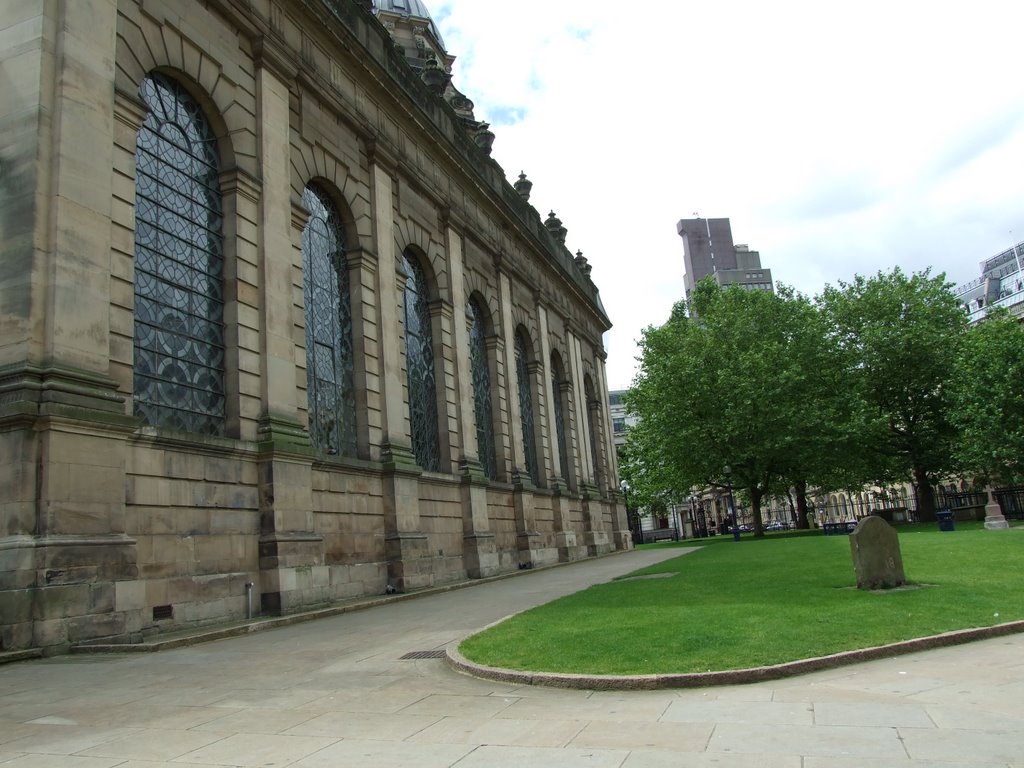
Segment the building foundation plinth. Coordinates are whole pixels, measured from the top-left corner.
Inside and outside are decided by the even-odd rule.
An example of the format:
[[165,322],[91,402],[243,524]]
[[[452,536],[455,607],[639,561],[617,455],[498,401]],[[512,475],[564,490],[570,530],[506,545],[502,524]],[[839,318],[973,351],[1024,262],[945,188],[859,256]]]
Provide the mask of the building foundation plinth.
[[405,532],[388,535],[385,540],[388,564],[388,585],[398,592],[406,592],[427,588],[433,585],[433,573],[432,562],[428,550],[428,539],[425,534],[416,532]]
[[494,533],[477,533],[463,536],[463,552],[467,575],[473,579],[485,578],[499,573],[499,560]]

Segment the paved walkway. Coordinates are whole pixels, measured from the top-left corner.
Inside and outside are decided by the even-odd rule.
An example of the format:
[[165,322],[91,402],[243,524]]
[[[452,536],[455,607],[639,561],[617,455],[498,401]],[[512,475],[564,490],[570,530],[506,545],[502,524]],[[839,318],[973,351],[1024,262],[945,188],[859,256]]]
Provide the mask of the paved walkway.
[[335,768],[339,766],[497,768],[511,766],[823,768],[1024,768],[1024,635],[1016,635],[856,665],[785,680],[716,688],[629,692],[600,692],[517,686],[474,679],[450,670],[441,659],[401,660],[409,652],[436,650],[501,617],[676,554],[678,550],[649,550],[608,557],[264,632],[155,654],[77,655],[0,665],[0,768],[158,768],[208,766]]

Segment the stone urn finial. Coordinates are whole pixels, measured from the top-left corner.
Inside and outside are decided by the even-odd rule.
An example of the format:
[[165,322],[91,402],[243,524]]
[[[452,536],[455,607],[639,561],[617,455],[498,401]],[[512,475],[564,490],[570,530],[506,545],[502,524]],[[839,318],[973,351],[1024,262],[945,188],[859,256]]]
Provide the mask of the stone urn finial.
[[523,200],[528,202],[532,188],[533,183],[527,179],[525,173],[521,171],[517,180],[513,185],[515,190]]
[[558,242],[564,244],[567,230],[562,224],[561,220],[556,215],[552,209],[544,223],[545,226]]
[[488,123],[480,123],[473,135],[474,142],[489,156],[492,150],[492,146],[496,135],[491,131]]
[[592,268],[589,264],[588,260],[584,257],[581,250],[578,250],[575,257],[575,263],[583,274],[588,277],[591,275]]
[[432,92],[439,95],[443,95],[452,76],[443,70],[439,65],[435,58],[431,57],[427,61],[423,69],[420,74],[421,78]]

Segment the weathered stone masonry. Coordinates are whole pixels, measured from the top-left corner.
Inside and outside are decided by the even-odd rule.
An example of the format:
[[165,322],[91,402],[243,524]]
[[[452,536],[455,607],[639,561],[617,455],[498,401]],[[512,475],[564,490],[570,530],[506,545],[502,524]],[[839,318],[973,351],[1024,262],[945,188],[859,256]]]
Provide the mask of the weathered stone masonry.
[[[147,634],[245,617],[248,583],[262,613],[289,613],[393,588],[409,590],[595,555],[629,546],[609,427],[602,335],[610,326],[587,266],[565,249],[564,230],[549,229],[444,98],[426,86],[377,17],[352,0],[13,0],[0,5],[0,503],[0,651],[37,647],[53,653],[98,638],[136,639]],[[132,404],[135,371],[136,142],[149,110],[140,95],[142,80],[156,72],[181,86],[199,106],[216,139],[223,236],[223,430],[203,435],[145,423]],[[351,312],[356,448],[352,456],[327,454],[310,439],[302,237],[310,217],[301,197],[311,183],[328,196],[342,219]],[[438,468],[426,471],[414,453],[406,349],[403,254],[412,254],[426,274],[438,429]],[[471,298],[483,308],[496,475],[488,478],[479,456],[466,307]],[[527,386],[539,470],[534,478],[527,471],[519,386]],[[518,381],[515,355],[517,331],[530,343],[529,381]]]

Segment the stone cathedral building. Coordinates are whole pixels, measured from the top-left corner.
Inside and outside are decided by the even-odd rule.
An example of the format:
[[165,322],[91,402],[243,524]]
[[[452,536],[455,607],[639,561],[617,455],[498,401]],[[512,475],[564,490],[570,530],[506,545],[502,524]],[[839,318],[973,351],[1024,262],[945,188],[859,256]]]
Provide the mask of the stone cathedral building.
[[39,648],[55,653],[96,639],[123,640],[246,616],[248,594],[263,615],[292,613],[359,596],[414,590],[630,547],[611,440],[602,335],[610,326],[585,259],[567,250],[562,222],[531,207],[526,176],[513,185],[489,154],[494,135],[450,80],[451,55],[419,0],[7,0],[0,13],[0,651]]

